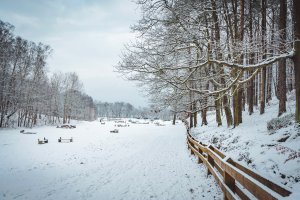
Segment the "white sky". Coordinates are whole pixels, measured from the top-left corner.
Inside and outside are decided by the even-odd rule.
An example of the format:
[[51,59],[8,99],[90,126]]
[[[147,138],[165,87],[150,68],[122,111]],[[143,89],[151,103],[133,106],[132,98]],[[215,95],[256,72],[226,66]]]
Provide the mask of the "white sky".
[[135,106],[146,106],[148,101],[144,98],[135,84],[131,82],[123,80],[118,73],[114,72],[113,66],[117,65],[124,45],[134,38],[134,34],[130,30],[129,26],[135,24],[139,18],[139,12],[135,3],[130,0],[0,0],[0,19],[15,26],[15,34],[20,36],[25,39],[50,45],[53,50],[52,56],[48,59],[48,66],[50,73],[57,71],[68,72],[76,72],[79,76],[84,85],[85,92],[96,100],[113,102],[116,101],[125,101],[131,103]]

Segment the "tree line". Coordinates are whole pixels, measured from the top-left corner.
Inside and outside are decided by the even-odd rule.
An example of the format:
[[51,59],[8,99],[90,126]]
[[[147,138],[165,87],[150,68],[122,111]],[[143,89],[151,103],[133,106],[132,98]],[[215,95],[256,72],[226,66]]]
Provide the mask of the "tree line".
[[47,59],[52,50],[48,45],[33,42],[14,35],[14,26],[0,20],[0,127],[9,127],[20,126],[31,127],[39,123],[49,124],[60,123],[69,123],[70,119],[87,120],[93,120],[96,116],[96,108],[92,98],[83,92],[83,86],[75,72],[67,73],[56,72],[49,76],[47,72]]
[[137,118],[158,119],[169,120],[171,115],[170,111],[166,109],[162,110],[155,110],[155,107],[141,107],[135,108],[132,104],[124,102],[116,102],[112,103],[110,102],[106,102],[96,101],[95,104],[97,109],[97,113],[98,117],[103,118],[101,117],[114,118]]
[[197,126],[197,113],[201,113],[202,125],[207,125],[206,117],[208,109],[214,110],[217,125],[222,126],[222,113],[224,113],[228,127],[232,126],[237,127],[242,121],[242,112],[247,110],[250,115],[254,112],[254,107],[258,107],[261,115],[265,112],[265,105],[274,97],[279,99],[278,116],[282,115],[286,110],[287,93],[292,90],[296,95],[295,118],[296,122],[300,123],[300,0],[202,0],[198,1],[190,0],[138,0],[137,3],[141,10],[141,18],[132,28],[138,35],[137,40],[126,46],[120,63],[116,66],[116,70],[124,75],[127,79],[140,82],[151,97],[153,103],[159,107],[170,107],[176,113],[181,112],[190,114],[190,127]]
[[98,117],[119,118],[127,118],[136,116],[137,112],[137,110],[132,104],[123,102],[115,102],[113,103],[97,101],[96,104],[97,109]]

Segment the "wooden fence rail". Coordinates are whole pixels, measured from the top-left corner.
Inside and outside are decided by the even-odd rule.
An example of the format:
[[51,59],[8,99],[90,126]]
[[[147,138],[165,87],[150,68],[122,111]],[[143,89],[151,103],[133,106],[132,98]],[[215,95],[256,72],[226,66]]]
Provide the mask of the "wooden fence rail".
[[282,199],[290,195],[291,192],[254,172],[250,169],[236,162],[230,158],[226,156],[220,151],[216,148],[210,145],[209,146],[201,143],[191,136],[188,125],[186,121],[184,121],[187,129],[187,144],[192,154],[198,158],[198,163],[203,163],[207,166],[208,173],[213,175],[222,190],[224,194],[224,199],[229,200],[240,199],[244,200],[253,199],[271,200]]

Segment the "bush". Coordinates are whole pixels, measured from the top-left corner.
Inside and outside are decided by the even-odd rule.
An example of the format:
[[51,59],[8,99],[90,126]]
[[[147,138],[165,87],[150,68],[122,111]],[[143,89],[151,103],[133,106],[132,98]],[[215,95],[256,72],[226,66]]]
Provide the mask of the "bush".
[[290,114],[288,115],[287,115],[283,117],[273,118],[275,119],[270,120],[267,124],[267,128],[271,133],[272,135],[276,130],[280,130],[279,129],[287,127],[293,124],[295,116],[294,114]]

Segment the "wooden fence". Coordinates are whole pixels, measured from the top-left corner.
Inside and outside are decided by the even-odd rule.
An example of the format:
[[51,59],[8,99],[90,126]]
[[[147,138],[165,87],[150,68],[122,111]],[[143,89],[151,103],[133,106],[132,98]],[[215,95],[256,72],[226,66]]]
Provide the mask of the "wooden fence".
[[222,190],[224,194],[224,199],[228,200],[241,199],[243,200],[254,199],[270,200],[281,199],[290,195],[292,193],[284,188],[276,184],[254,172],[250,169],[236,162],[230,158],[226,156],[220,151],[216,148],[210,145],[209,146],[201,143],[191,136],[187,122],[186,123],[187,131],[187,141],[188,147],[193,155],[198,156],[198,163],[203,163],[207,166],[208,173],[213,175]]

